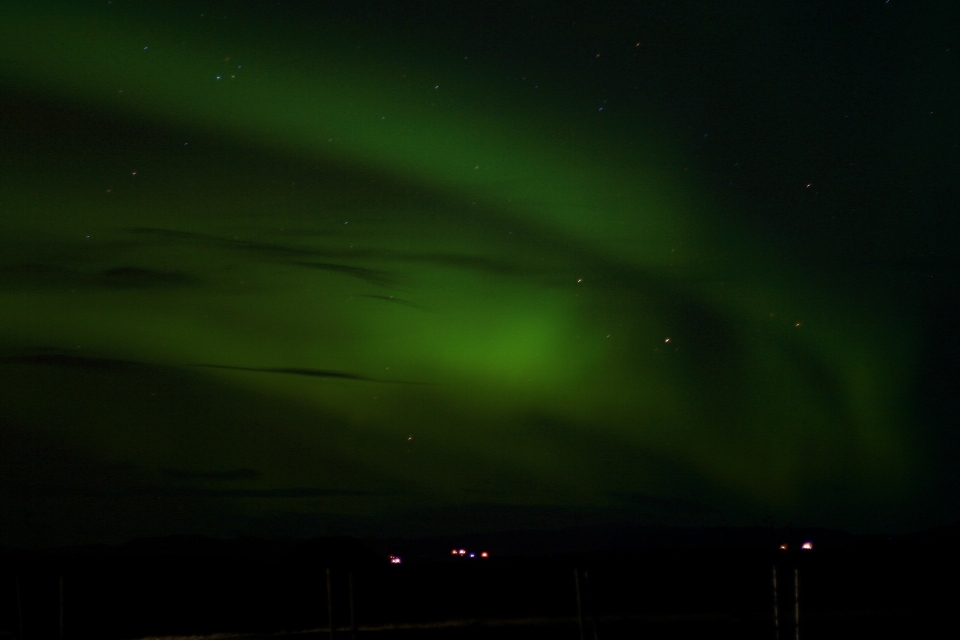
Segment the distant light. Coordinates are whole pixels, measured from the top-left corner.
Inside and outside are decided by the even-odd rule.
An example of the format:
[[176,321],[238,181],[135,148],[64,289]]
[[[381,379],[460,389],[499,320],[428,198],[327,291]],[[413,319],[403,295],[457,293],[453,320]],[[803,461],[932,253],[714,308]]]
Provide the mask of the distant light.
[[487,558],[489,557],[489,553],[485,551],[484,551],[482,552],[481,553],[481,558]]
[[783,543],[779,545],[779,549],[782,550],[787,550],[788,548],[788,544],[784,543]]
[[470,558],[474,558],[476,557],[475,553],[470,553],[469,556]]
[[458,555],[458,550],[456,549],[454,549],[451,551],[452,555]]
[[466,554],[466,550],[464,549],[459,549],[459,552],[458,552],[460,556],[464,556]]
[[402,560],[401,561],[401,557],[392,555],[389,558],[391,564],[401,564]]
[[806,550],[812,550],[813,548],[813,542],[811,541],[806,541],[801,545],[801,549]]

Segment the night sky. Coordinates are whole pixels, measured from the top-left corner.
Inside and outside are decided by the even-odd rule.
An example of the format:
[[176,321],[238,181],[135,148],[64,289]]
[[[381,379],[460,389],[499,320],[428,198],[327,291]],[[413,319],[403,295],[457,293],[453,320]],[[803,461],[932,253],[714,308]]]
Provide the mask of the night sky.
[[143,535],[415,535],[620,522],[685,525],[830,526],[861,532],[911,531],[960,518],[960,295],[957,249],[960,238],[960,4],[901,1],[430,2],[94,1],[6,0],[0,4],[0,544],[21,546],[120,541]]

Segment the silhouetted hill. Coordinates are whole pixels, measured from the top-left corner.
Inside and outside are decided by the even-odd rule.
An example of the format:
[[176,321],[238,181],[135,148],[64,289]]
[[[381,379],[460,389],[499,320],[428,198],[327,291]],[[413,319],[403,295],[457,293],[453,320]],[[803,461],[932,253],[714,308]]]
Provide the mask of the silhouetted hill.
[[482,534],[454,535],[409,539],[365,539],[370,547],[383,553],[396,553],[410,559],[439,559],[448,555],[454,549],[485,550],[498,557],[507,556],[532,557],[577,554],[663,550],[771,550],[786,542],[790,548],[798,548],[804,541],[813,541],[818,549],[840,547],[853,544],[860,538],[839,530],[803,528],[728,527],[691,528],[625,524],[573,527],[547,531],[525,530]]
[[181,565],[189,567],[191,571],[199,570],[202,565],[221,565],[238,564],[278,570],[293,570],[303,566],[347,568],[374,566],[387,563],[387,559],[373,551],[354,538],[344,537],[312,538],[304,540],[293,538],[272,539],[249,537],[221,539],[197,535],[175,535],[162,537],[137,539],[118,545],[90,545],[33,550],[6,549],[0,553],[0,561],[5,564],[54,566],[108,565],[119,568],[129,566],[158,566],[168,570]]
[[[699,637],[744,632],[740,637],[768,637],[771,626],[771,576],[780,571],[780,604],[789,611],[794,576],[799,575],[807,628],[814,637],[820,629],[843,634],[828,637],[881,637],[886,630],[915,630],[916,620],[938,620],[955,603],[956,587],[941,588],[939,577],[953,574],[960,565],[957,549],[960,526],[950,525],[900,536],[856,536],[834,530],[721,527],[702,529],[622,525],[410,539],[313,538],[308,540],[247,538],[225,540],[188,535],[141,539],[114,546],[90,546],[40,550],[8,550],[0,556],[0,633],[23,627],[26,640],[58,638],[59,620],[65,620],[64,638],[114,640],[140,637],[317,630],[328,624],[328,601],[338,625],[347,625],[354,610],[363,629],[397,629],[451,620],[467,625],[478,619],[517,625],[514,637],[552,637],[557,629],[574,638],[577,589],[585,589],[606,630],[629,638],[639,628],[668,637]],[[452,548],[491,552],[489,559],[453,557]],[[798,544],[812,539],[814,552],[799,551]],[[388,553],[403,556],[401,566],[389,564]]]
[[546,557],[558,555],[667,550],[773,550],[785,543],[793,550],[806,541],[812,541],[818,551],[828,550],[881,547],[890,548],[952,548],[960,546],[960,523],[941,525],[923,531],[893,535],[857,535],[834,529],[751,527],[676,527],[626,523],[611,525],[591,525],[544,530],[519,530],[429,537],[385,538],[320,537],[307,539],[243,537],[224,539],[195,535],[181,535],[136,539],[117,545],[88,545],[39,549],[0,548],[0,562],[82,562],[99,561],[120,563],[153,559],[168,564],[182,561],[239,561],[290,568],[305,565],[343,568],[384,564],[390,555],[402,555],[406,561],[445,559],[452,549],[486,550],[496,557]]

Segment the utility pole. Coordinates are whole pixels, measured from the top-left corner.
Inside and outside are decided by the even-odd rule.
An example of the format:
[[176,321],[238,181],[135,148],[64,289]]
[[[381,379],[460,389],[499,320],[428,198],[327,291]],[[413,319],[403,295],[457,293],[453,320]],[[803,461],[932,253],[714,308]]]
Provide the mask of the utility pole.
[[591,586],[588,569],[584,569],[583,575],[584,579],[585,595],[586,602],[590,615],[592,630],[592,640],[598,640],[598,633],[599,621],[597,613],[597,604],[594,598],[594,592]]

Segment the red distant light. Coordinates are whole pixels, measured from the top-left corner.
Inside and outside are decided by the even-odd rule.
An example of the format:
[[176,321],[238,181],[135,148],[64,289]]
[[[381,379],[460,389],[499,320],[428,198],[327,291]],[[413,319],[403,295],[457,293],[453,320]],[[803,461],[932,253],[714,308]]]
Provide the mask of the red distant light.
[[482,552],[481,553],[481,558],[485,558],[489,557],[489,556],[488,552],[484,551]]
[[785,543],[779,545],[779,549],[782,550],[786,550],[788,549],[788,545]]
[[456,555],[458,554],[458,550],[456,549],[454,549],[451,551],[452,555]]

